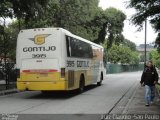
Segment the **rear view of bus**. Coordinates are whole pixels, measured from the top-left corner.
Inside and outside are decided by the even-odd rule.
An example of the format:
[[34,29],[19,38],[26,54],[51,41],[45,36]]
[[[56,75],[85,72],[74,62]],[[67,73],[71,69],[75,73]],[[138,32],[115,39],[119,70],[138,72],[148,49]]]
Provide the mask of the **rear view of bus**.
[[19,73],[18,75],[17,84],[17,88],[20,90],[49,90],[66,90],[66,85],[64,77],[64,73],[63,68],[60,67],[63,66],[61,63],[62,58],[62,54],[61,50],[63,46],[61,42],[62,32],[61,34],[60,29],[56,28],[41,28],[39,29],[38,29],[21,30],[18,36],[17,44],[16,59],[17,68]]

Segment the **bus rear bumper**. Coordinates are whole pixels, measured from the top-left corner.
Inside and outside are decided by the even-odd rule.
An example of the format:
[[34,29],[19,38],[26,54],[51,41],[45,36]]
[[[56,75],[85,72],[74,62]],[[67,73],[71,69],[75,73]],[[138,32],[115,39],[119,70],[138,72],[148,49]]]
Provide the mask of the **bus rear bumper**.
[[21,91],[26,90],[40,90],[44,91],[42,90],[46,91],[44,90],[49,91],[51,91],[54,90],[52,91],[56,90],[54,91],[59,90],[67,90],[66,83],[66,81],[60,81],[56,82],[58,81],[50,82],[30,82],[18,81],[17,84],[17,89],[19,90],[23,90]]

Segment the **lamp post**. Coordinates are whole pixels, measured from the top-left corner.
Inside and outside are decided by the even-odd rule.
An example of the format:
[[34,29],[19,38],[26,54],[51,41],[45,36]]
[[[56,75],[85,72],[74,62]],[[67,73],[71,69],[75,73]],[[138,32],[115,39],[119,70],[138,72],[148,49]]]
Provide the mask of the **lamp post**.
[[146,48],[147,36],[147,18],[145,21],[145,39],[144,46],[145,44],[144,49],[144,68],[145,68],[147,57],[146,52]]

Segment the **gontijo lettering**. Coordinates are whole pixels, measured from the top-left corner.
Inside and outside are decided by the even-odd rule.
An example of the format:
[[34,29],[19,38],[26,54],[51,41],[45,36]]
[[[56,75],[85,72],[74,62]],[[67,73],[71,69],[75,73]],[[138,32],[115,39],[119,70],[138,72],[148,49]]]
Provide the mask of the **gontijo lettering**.
[[42,46],[40,47],[25,47],[23,48],[23,52],[35,52],[48,51],[55,51],[56,50],[56,46],[50,46],[46,47]]
[[77,67],[89,67],[89,61],[77,61]]

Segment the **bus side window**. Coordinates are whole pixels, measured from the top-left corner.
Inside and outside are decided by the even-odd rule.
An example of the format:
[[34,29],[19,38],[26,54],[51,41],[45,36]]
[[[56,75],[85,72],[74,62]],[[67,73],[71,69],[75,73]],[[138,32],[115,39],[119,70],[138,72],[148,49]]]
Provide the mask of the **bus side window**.
[[77,57],[77,52],[78,54],[77,49],[78,49],[77,40],[73,38],[72,37],[70,42],[71,48],[71,57]]
[[104,67],[106,67],[107,63],[107,58],[105,52],[103,52],[103,59]]
[[66,42],[67,52],[67,56],[70,57],[71,55],[70,42],[70,37],[68,36],[66,36]]
[[66,36],[66,40],[67,54],[68,57],[72,57],[85,58],[93,58],[93,53],[92,46],[88,43],[82,41],[72,37]]
[[89,58],[93,58],[93,53],[91,45],[89,45],[88,48],[89,54]]

